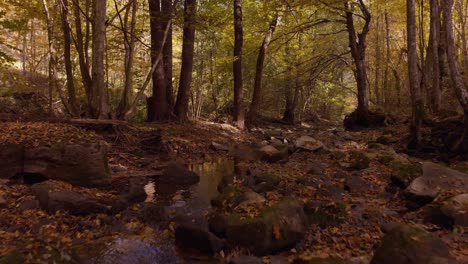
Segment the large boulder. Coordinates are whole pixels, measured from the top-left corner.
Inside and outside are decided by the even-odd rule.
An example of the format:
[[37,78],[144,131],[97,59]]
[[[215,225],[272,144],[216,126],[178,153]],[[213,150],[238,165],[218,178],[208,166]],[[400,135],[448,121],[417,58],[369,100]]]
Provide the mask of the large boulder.
[[182,248],[187,249],[195,250],[199,252],[209,254],[213,254],[219,251],[225,247],[225,242],[209,231],[208,222],[200,217],[196,218],[182,217],[176,221],[175,236],[175,240],[177,245]]
[[260,148],[260,152],[264,155],[262,155],[262,160],[273,163],[278,161],[285,160],[289,155],[289,153],[288,146],[282,147],[280,144],[277,148],[271,145],[267,145]]
[[0,146],[0,179],[8,179],[13,177],[18,174],[23,172],[24,146],[20,145],[13,144],[4,145]]
[[451,198],[444,201],[438,205],[434,205],[432,209],[432,218],[437,224],[441,224],[447,226],[457,226],[468,227],[468,193],[464,193]]
[[47,181],[30,186],[33,193],[39,201],[42,208],[50,214],[53,214],[57,211],[66,211],[73,215],[84,215],[104,213],[112,213],[112,205],[103,201],[98,200],[83,194],[63,188],[54,182]]
[[422,205],[430,202],[436,198],[439,193],[447,191],[462,193],[468,193],[468,174],[463,173],[431,162],[425,162],[423,165],[423,175],[413,180],[405,191],[408,199]]
[[454,264],[456,263],[452,256],[450,255],[448,247],[440,238],[424,230],[414,226],[408,225],[399,225],[388,232],[385,236],[379,248],[376,250],[373,258],[370,264],[392,264],[396,263],[401,264],[420,264],[424,263],[441,264]]
[[290,248],[296,245],[304,236],[307,228],[307,220],[302,207],[300,203],[291,199],[287,199],[263,211],[258,217],[243,219],[236,215],[229,216],[227,220],[226,235],[227,241],[233,245],[247,248],[257,255],[266,255]]
[[38,174],[43,175],[49,179],[65,181],[74,185],[88,187],[104,187],[110,185],[110,177],[107,159],[107,154],[105,146],[101,144],[83,144],[81,145],[61,145],[47,146],[25,149],[24,156],[24,160],[23,173],[30,174]]
[[397,186],[404,189],[416,178],[422,175],[423,172],[421,164],[408,162],[393,161],[390,164],[391,173],[390,176],[392,183]]
[[263,159],[264,155],[264,153],[258,149],[254,147],[246,145],[235,145],[230,151],[230,155],[234,157],[235,162],[250,161],[258,161]]
[[324,144],[322,142],[315,139],[309,136],[302,136],[297,139],[296,140],[294,144],[295,148],[302,150],[309,151],[313,152],[318,151],[324,148]]

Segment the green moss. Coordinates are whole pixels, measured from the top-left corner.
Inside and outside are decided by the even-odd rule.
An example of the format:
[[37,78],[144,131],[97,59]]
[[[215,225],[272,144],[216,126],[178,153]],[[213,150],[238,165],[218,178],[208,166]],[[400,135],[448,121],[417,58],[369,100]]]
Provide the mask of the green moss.
[[347,214],[346,209],[346,204],[342,202],[330,204],[320,204],[307,208],[306,212],[308,219],[311,224],[316,224],[323,228],[329,226],[333,226],[337,225],[341,223],[345,220]]
[[351,163],[350,168],[357,170],[361,170],[369,168],[370,162],[369,158],[364,154],[360,152],[356,151],[353,151],[349,153],[350,161]]
[[418,164],[410,163],[404,163],[396,161],[395,161],[390,164],[391,170],[391,176],[392,180],[396,181],[396,182],[404,187],[408,186],[415,178],[419,177],[422,173],[422,166]]

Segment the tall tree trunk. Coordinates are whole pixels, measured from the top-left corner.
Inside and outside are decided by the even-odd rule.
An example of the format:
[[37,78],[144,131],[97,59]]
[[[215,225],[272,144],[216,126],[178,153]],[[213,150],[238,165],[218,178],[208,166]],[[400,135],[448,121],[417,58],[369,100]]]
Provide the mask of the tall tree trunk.
[[126,34],[128,21],[129,11],[126,12],[125,21],[124,37],[125,55],[124,67],[125,71],[125,77],[124,88],[122,92],[122,96],[117,109],[117,119],[125,119],[125,114],[128,110],[129,106],[129,97],[131,92],[133,88],[133,67],[135,48],[135,44],[136,36],[135,36],[138,5],[138,0],[133,0],[130,8],[131,12],[130,25],[130,34]]
[[452,14],[452,10],[454,1],[452,0],[445,0],[443,6],[443,12],[444,28],[446,32],[447,56],[452,82],[452,86],[453,86],[458,99],[464,111],[465,116],[464,123],[464,132],[459,142],[456,147],[456,150],[466,153],[468,152],[468,91],[466,85],[460,72],[457,60],[456,53],[456,49],[454,37]]
[[411,138],[408,147],[413,148],[417,147],[419,140],[419,136],[420,128],[423,116],[423,104],[421,90],[419,83],[418,58],[417,50],[416,29],[415,0],[407,0],[407,28],[408,62],[408,72],[409,80],[412,102],[412,121],[410,127]]
[[375,94],[377,105],[380,106],[382,105],[382,97],[380,84],[381,64],[381,41],[380,37],[381,23],[381,18],[380,13],[377,17],[376,32],[376,36],[375,53],[376,57],[375,58],[376,61],[375,66]]
[[106,15],[107,1],[103,0],[93,0],[93,4],[92,43],[92,92],[93,96],[92,101],[94,108],[98,110],[94,117],[101,119],[107,119],[111,117],[106,83],[105,78],[105,64],[104,66],[105,52],[106,26]]
[[262,82],[264,63],[265,58],[267,49],[270,43],[274,32],[276,28],[278,19],[278,15],[276,14],[271,23],[259,51],[257,59],[256,70],[254,84],[253,95],[247,120],[250,123],[254,121],[257,115],[257,110],[261,100],[261,96]]
[[429,66],[432,74],[431,83],[431,99],[432,111],[437,114],[440,110],[441,96],[441,78],[439,62],[440,60],[439,53],[440,21],[439,0],[430,0],[430,31],[429,46],[430,52],[427,56],[431,55],[430,65]]
[[243,88],[242,65],[242,59],[243,37],[242,14],[242,0],[234,0],[234,40],[235,38],[234,47],[234,60],[233,64],[234,84],[234,119],[236,122],[238,127],[242,129],[244,128],[244,120],[243,97]]
[[[164,121],[169,119],[171,114],[170,107],[167,97],[167,81],[164,64],[162,59],[162,63],[158,63],[154,72],[153,73],[153,92],[152,97],[148,98],[148,121]],[[164,38],[165,26],[162,13],[161,4],[161,0],[149,0],[150,23],[151,35],[151,59],[153,65],[155,63],[164,44]]]
[[385,18],[386,46],[386,56],[385,63],[384,76],[383,93],[382,91],[383,96],[383,100],[384,106],[387,106],[386,101],[388,100],[389,96],[390,89],[389,88],[389,70],[390,66],[389,65],[391,62],[391,55],[390,34],[390,27],[388,10],[386,9],[384,14]]
[[351,53],[355,66],[354,73],[358,90],[358,106],[356,111],[357,117],[356,123],[365,127],[369,125],[369,105],[367,76],[366,61],[366,40],[371,20],[371,15],[366,6],[363,0],[359,0],[359,7],[363,15],[365,24],[360,34],[356,32],[354,20],[354,13],[349,2],[347,0],[345,4],[346,16],[346,23],[348,34]]
[[55,39],[54,38],[54,27],[53,29],[54,22],[51,16],[48,5],[47,0],[42,0],[47,22],[47,33],[48,39],[49,59],[48,74],[49,88],[48,92],[49,108],[49,113],[53,115],[53,92],[57,87],[56,61],[55,49],[54,44]]
[[195,24],[196,10],[197,6],[196,0],[185,0],[184,7],[184,18],[183,39],[182,58],[182,62],[177,100],[175,106],[175,114],[181,122],[188,119],[188,106],[189,102],[192,79],[193,65],[194,54],[195,34]]
[[[75,43],[79,61],[79,66],[83,84],[87,98],[88,110],[90,116],[95,116],[97,109],[95,109],[92,103],[92,81],[90,73],[90,69],[86,54],[87,54],[84,36],[82,30],[81,13],[79,3],[73,1],[74,5],[75,27],[76,34]],[[88,1],[86,1],[86,2],[88,6]]]
[[172,0],[162,0],[161,7],[162,7],[163,15],[164,20],[161,27],[163,30],[168,25],[170,26],[167,37],[166,41],[163,48],[163,55],[164,67],[166,79],[166,94],[169,106],[169,110],[173,108],[175,103],[173,91],[173,37],[172,22],[171,24],[173,13],[173,7]]
[[71,59],[71,31],[68,19],[69,7],[68,0],[60,0],[61,12],[62,28],[64,40],[64,61],[67,80],[68,102],[68,107],[70,111],[71,116],[75,117],[79,116],[78,108],[77,104],[75,86],[74,82],[73,67]]

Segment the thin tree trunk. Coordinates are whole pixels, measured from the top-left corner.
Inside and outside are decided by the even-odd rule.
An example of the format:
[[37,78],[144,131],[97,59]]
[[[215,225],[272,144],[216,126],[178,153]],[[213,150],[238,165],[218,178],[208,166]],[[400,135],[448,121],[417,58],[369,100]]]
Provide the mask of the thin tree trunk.
[[171,19],[172,21],[173,7],[172,0],[162,0],[161,6],[164,15],[164,19],[163,24],[161,27],[163,30],[167,25],[171,25],[170,26],[166,42],[165,42],[163,50],[163,57],[167,88],[166,89],[167,98],[169,106],[169,109],[173,109],[175,103],[173,91],[173,33]]
[[[117,118],[124,120],[125,114],[128,110],[129,106],[129,97],[131,92],[133,88],[133,67],[135,48],[135,42],[136,38],[135,34],[136,28],[136,17],[138,9],[138,0],[132,0],[131,11],[130,34],[125,33],[127,31],[125,26],[124,35],[125,39],[124,43],[125,47],[125,59],[124,63],[125,73],[125,77],[124,88],[122,92],[122,96],[117,109]],[[127,11],[126,15],[125,24],[127,24],[129,11]]]
[[351,53],[355,66],[354,73],[358,90],[358,106],[356,111],[357,113],[357,124],[364,126],[368,126],[369,105],[366,60],[366,40],[371,20],[371,16],[363,0],[359,0],[359,7],[361,10],[365,23],[362,30],[359,34],[356,31],[354,23],[354,13],[348,1],[345,2],[346,18],[346,23],[348,34]]
[[437,114],[440,110],[441,96],[441,78],[439,62],[440,60],[439,53],[440,21],[439,0],[430,0],[430,40],[429,47],[431,56],[430,65],[432,75],[431,86],[431,99],[432,111]]
[[64,61],[67,80],[68,101],[68,106],[70,113],[72,117],[77,117],[79,116],[77,104],[75,86],[74,82],[73,67],[71,57],[71,31],[68,20],[69,8],[68,0],[60,0],[61,12],[62,28],[64,40]]
[[242,14],[242,0],[234,0],[234,39],[235,37],[234,46],[234,60],[233,64],[234,84],[234,119],[236,122],[238,127],[242,129],[244,128],[244,120],[243,97],[243,88],[242,65],[242,59],[243,37]]
[[421,89],[419,85],[419,79],[417,47],[416,32],[415,0],[407,0],[407,34],[408,56],[408,72],[409,80],[412,102],[412,121],[410,126],[411,138],[408,147],[413,148],[417,147],[419,140],[420,127],[421,125],[423,115],[423,111]]
[[54,22],[51,16],[48,5],[47,0],[42,0],[44,11],[46,16],[47,24],[48,47],[49,51],[49,59],[48,74],[49,88],[48,92],[49,108],[49,112],[52,116],[53,112],[53,92],[57,87],[56,61],[55,53],[54,40],[55,42],[54,35],[54,27],[53,29]]
[[385,22],[386,42],[386,56],[385,65],[384,76],[383,93],[382,91],[383,96],[383,100],[384,106],[387,106],[386,101],[388,100],[389,96],[389,90],[390,92],[389,85],[389,65],[391,62],[391,55],[390,34],[390,27],[388,10],[386,8],[385,13]]
[[380,14],[377,17],[377,22],[376,27],[377,27],[376,31],[376,35],[375,56],[376,54],[375,61],[376,59],[375,68],[375,94],[378,107],[382,105],[382,100],[380,83],[381,63],[381,48],[380,31],[381,27],[380,26],[380,21],[381,19]]
[[195,21],[197,4],[196,0],[185,0],[184,7],[184,18],[183,39],[182,58],[182,62],[177,100],[175,106],[175,115],[178,117],[179,121],[184,121],[188,119],[188,109],[190,94],[192,80],[194,52],[195,36]]
[[[78,4],[74,2],[75,29],[76,33],[75,44],[78,56],[80,72],[81,73],[82,81],[86,94],[88,107],[88,111],[90,116],[95,116],[97,109],[95,109],[92,103],[92,81],[90,73],[90,69],[89,64],[87,58],[87,53],[83,35],[80,8]],[[88,3],[88,1],[85,2]]]
[[105,78],[105,66],[104,62],[105,56],[106,23],[106,15],[107,1],[99,0],[93,0],[93,5],[92,44],[92,95],[93,93],[92,101],[94,108],[98,110],[94,117],[101,119],[109,119],[111,115],[108,98],[107,89]]
[[254,121],[257,115],[258,107],[260,103],[261,99],[262,79],[263,75],[264,61],[266,56],[266,52],[271,41],[273,35],[276,28],[278,19],[277,13],[270,24],[269,29],[266,34],[262,44],[259,51],[257,59],[256,70],[254,85],[252,101],[250,105],[250,108],[248,116],[248,122],[250,123]]

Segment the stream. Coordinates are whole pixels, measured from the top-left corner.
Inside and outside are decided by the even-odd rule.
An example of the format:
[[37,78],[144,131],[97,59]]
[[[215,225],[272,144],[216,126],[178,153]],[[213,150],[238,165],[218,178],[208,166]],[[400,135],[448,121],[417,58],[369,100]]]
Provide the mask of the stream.
[[[184,252],[176,247],[174,239],[160,238],[145,239],[133,236],[134,237],[123,237],[115,239],[105,244],[103,249],[94,248],[94,250],[99,252],[85,263],[104,264],[126,264],[130,263],[134,264],[183,263],[216,263],[216,261],[207,256],[190,255],[188,252]],[[180,193],[189,192],[189,199],[180,200],[182,199],[173,200],[167,208],[171,215],[185,215],[193,217],[202,216],[211,208],[210,201],[218,194],[217,187],[223,176],[234,172],[234,161],[226,158],[217,158],[206,162],[191,165],[189,169],[200,176],[200,182],[187,190],[180,190],[175,193]],[[154,181],[149,181],[145,187],[145,191],[148,195],[147,202],[155,200],[158,192],[157,185]]]

